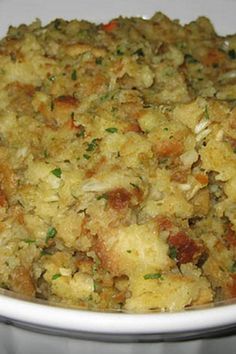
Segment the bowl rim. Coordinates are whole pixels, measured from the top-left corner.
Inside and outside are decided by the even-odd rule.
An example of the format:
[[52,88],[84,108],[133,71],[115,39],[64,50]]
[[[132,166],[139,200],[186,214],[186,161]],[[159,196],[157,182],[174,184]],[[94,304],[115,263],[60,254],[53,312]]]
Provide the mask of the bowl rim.
[[195,308],[177,312],[160,312],[138,313],[116,312],[106,312],[80,309],[68,308],[52,305],[42,301],[32,301],[7,294],[0,294],[0,314],[1,318],[10,321],[22,322],[31,325],[67,331],[112,334],[152,334],[175,333],[208,330],[232,326],[236,324],[236,303],[221,304],[210,307]]

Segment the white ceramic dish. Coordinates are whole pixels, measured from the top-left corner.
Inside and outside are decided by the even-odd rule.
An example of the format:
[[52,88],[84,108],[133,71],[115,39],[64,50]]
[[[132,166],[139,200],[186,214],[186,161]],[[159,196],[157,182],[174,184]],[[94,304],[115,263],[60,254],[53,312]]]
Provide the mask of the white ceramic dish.
[[[117,313],[107,313],[82,311],[51,306],[41,303],[28,301],[12,296],[5,292],[0,292],[0,354],[27,353],[39,354],[44,353],[92,353],[96,350],[98,354],[109,353],[175,353],[220,353],[224,350],[228,354],[235,353],[236,337],[236,304],[219,305],[215,307],[191,310],[178,313],[142,314],[137,315]],[[28,23],[38,17],[45,23],[55,18],[61,17],[69,19],[74,18],[83,18],[94,21],[106,21],[121,14],[129,16],[134,15],[149,17],[156,11],[161,11],[173,18],[180,18],[183,23],[194,19],[201,15],[210,17],[219,33],[223,34],[236,32],[235,16],[236,10],[236,0],[148,0],[144,1],[134,0],[120,0],[116,3],[109,0],[69,0],[65,1],[49,0],[45,3],[39,0],[0,0],[0,36],[4,35],[9,24],[17,25],[23,22]]]

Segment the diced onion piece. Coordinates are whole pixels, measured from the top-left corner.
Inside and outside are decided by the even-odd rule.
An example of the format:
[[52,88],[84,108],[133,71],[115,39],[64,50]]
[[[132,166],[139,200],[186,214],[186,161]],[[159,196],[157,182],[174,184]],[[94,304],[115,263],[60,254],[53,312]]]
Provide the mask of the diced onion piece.
[[107,188],[107,187],[106,183],[105,183],[98,181],[90,181],[86,183],[85,183],[82,188],[82,191],[85,192],[102,192],[106,190]]
[[218,81],[228,81],[236,78],[236,70],[233,70],[226,72],[221,75],[218,77]]
[[215,140],[220,142],[221,141],[223,140],[224,133],[223,129],[221,129],[217,132]]
[[60,269],[59,267],[60,274],[63,276],[71,276],[72,272],[72,270],[67,268],[61,267]]
[[228,51],[229,49],[229,42],[230,41],[226,40],[222,43],[221,48],[223,51]]
[[24,157],[22,158],[26,157],[28,150],[28,148],[27,147],[23,147],[19,149],[18,149],[16,153],[16,157],[19,158]]
[[180,159],[185,166],[190,166],[195,162],[198,160],[198,154],[195,149],[191,149],[193,150],[189,150],[184,153],[180,156]]
[[195,130],[195,134],[198,134],[208,126],[210,122],[208,122],[210,121],[206,119],[202,119],[195,127],[194,132]]
[[44,201],[47,202],[55,202],[59,200],[59,199],[58,195],[54,194],[56,195],[50,195],[52,196],[45,197]]
[[211,130],[210,128],[204,130],[196,136],[196,141],[199,142],[205,138],[206,136],[210,134]]
[[178,186],[180,190],[185,191],[187,191],[191,189],[191,185],[186,183],[187,184],[179,184],[179,186]]

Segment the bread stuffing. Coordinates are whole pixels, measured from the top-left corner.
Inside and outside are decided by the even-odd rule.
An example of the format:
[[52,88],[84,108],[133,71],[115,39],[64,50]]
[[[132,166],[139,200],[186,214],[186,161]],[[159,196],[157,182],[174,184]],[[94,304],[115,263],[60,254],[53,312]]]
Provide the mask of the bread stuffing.
[[190,307],[214,303],[234,298],[236,294],[236,35],[222,37],[216,33],[209,19],[203,17],[184,25],[158,12],[151,19],[118,17],[107,23],[97,24],[81,20],[69,20],[57,19],[45,26],[37,19],[32,24],[9,28],[7,35],[0,42],[0,284],[2,288],[22,295],[28,299],[39,299],[63,306],[97,310],[134,312],[165,311],[179,311]]

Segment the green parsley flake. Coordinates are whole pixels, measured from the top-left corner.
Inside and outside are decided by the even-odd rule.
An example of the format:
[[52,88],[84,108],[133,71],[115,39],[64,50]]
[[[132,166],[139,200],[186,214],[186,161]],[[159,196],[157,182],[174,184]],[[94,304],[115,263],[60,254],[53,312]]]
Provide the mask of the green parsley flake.
[[152,279],[163,279],[163,278],[161,273],[147,273],[149,274],[145,274],[144,277],[145,280]]
[[191,64],[198,63],[198,60],[194,58],[191,54],[185,54],[184,58],[186,62]]
[[96,199],[99,200],[103,199],[108,200],[109,198],[108,194],[105,193],[103,194],[99,196],[98,195]]
[[140,189],[138,185],[133,183],[130,183],[130,185],[134,188],[139,190]]
[[54,82],[56,78],[54,75],[52,75],[48,77],[48,80],[52,82]]
[[172,246],[169,248],[169,257],[173,259],[176,259],[177,257],[177,251],[176,247]]
[[52,174],[58,178],[61,178],[61,174],[62,174],[61,168],[56,168],[50,172],[52,173]]
[[84,154],[83,157],[87,160],[88,160],[92,157],[90,155],[86,154]]
[[28,244],[31,244],[36,242],[36,240],[28,239],[24,239],[23,241]]
[[232,273],[235,273],[236,271],[236,262],[235,260],[230,269],[231,274]]
[[145,56],[142,48],[140,48],[138,49],[133,53],[139,56],[140,57],[144,57]]
[[105,94],[100,97],[100,101],[103,102],[107,100],[107,98],[108,100],[110,96],[108,92],[107,94]]
[[117,48],[116,53],[118,56],[122,56],[124,53],[124,51],[119,48]]
[[112,133],[112,134],[117,132],[118,130],[118,129],[114,127],[111,127],[104,130],[108,131],[106,132]]
[[95,58],[97,59],[95,60],[97,65],[101,65],[102,64],[103,58],[102,57],[98,57],[99,58]]
[[52,276],[52,280],[55,280],[61,277],[61,274],[59,273],[57,273]]
[[95,150],[97,146],[97,139],[94,139],[90,142],[92,143],[89,143],[87,148],[86,151],[90,152]]
[[205,117],[208,121],[210,117],[209,116],[208,108],[209,107],[205,106],[205,112],[204,110]]
[[50,227],[47,231],[46,239],[46,243],[50,240],[48,239],[52,239],[56,236],[57,232],[56,228],[52,227]]
[[77,81],[77,71],[75,70],[74,69],[71,75],[71,79],[75,81],[76,79]]
[[44,150],[43,154],[44,156],[44,158],[48,158],[49,156],[49,154],[47,150]]
[[40,255],[42,256],[51,255],[49,253],[44,250],[41,250]]

